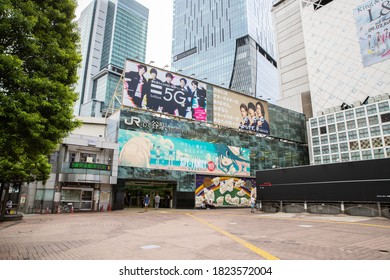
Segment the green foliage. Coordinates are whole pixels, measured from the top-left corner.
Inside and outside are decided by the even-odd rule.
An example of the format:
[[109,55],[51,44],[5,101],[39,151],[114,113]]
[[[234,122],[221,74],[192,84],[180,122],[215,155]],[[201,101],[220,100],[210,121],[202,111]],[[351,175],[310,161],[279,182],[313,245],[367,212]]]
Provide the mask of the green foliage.
[[77,98],[73,86],[77,81],[77,67],[81,60],[78,50],[79,37],[74,20],[75,16],[74,12],[77,5],[75,0],[48,1],[14,0],[0,0],[0,145],[0,181],[21,181],[46,180],[50,172],[50,166],[48,162],[48,156],[62,139],[79,124],[73,118],[73,105]]

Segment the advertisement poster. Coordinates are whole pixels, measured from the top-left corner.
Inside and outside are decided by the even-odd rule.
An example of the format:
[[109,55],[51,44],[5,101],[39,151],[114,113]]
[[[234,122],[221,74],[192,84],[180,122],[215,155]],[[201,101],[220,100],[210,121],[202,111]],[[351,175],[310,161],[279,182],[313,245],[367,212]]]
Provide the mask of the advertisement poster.
[[251,97],[238,94],[228,90],[216,87],[213,88],[214,118],[214,123],[220,125],[239,129],[252,131],[257,133],[268,134],[270,131],[269,124],[268,103],[264,101]]
[[250,197],[252,196],[256,197],[255,179],[235,177],[215,177],[204,175],[196,175],[195,207],[202,208],[206,202],[215,206],[216,207],[250,207]]
[[122,105],[125,106],[149,109],[158,112],[167,113],[172,115],[200,121],[207,121],[206,104],[206,84],[199,81],[178,75],[149,65],[127,60],[125,67],[123,80],[124,84],[123,89]]
[[250,173],[250,153],[249,149],[230,146],[222,144],[197,141],[146,133],[127,130],[119,129],[118,141],[120,154],[119,159],[119,166],[139,167],[144,168],[169,169],[173,170],[198,172],[214,174],[222,174],[241,175],[248,176]]
[[390,1],[386,0],[372,0],[366,2],[353,10],[357,31],[363,65],[365,67],[390,58],[390,40],[389,36],[390,18]]

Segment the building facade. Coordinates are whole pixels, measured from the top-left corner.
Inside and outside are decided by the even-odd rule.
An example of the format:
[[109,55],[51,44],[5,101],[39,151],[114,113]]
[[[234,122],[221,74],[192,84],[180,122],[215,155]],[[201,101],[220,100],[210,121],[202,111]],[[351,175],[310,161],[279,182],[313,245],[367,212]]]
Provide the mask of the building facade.
[[200,80],[207,78],[208,82],[227,88],[274,103],[279,99],[279,84],[274,46],[274,36],[270,10],[272,1],[254,1],[242,0],[238,1],[224,0],[211,1],[175,0],[174,7],[172,53],[172,69],[188,76],[193,75]]
[[123,62],[128,58],[136,58],[141,61],[145,60],[149,10],[134,0],[94,0],[88,7],[84,9],[78,21],[81,38],[81,46],[82,62],[78,72],[79,80],[76,86],[76,90],[79,94],[79,98],[76,103],[74,113],[76,115],[98,117],[104,116],[112,99],[118,107],[119,105],[113,97],[114,93],[118,85],[124,66]]
[[[363,103],[366,98],[390,93],[390,81],[388,71],[390,66],[389,53],[390,46],[386,29],[389,18],[388,13],[381,13],[383,1],[371,1],[355,0],[351,1],[333,0],[306,1],[298,0],[281,0],[274,1],[273,10],[277,38],[276,42],[279,54],[278,63],[281,75],[281,86],[283,98],[279,105],[304,113],[309,117],[315,117],[329,113],[329,108],[340,107],[343,103],[356,107]],[[372,38],[380,35],[380,40],[369,42],[368,38]],[[307,105],[311,104],[311,108]]]

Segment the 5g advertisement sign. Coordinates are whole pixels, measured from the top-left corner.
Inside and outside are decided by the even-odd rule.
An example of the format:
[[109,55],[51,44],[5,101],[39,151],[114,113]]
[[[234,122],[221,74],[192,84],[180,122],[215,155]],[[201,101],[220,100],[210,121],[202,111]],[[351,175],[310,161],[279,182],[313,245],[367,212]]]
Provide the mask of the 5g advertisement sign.
[[125,106],[148,109],[158,112],[167,113],[172,115],[200,121],[207,121],[206,104],[206,84],[199,81],[157,68],[137,62],[127,60],[125,66],[123,81],[124,82],[122,98],[122,105]]

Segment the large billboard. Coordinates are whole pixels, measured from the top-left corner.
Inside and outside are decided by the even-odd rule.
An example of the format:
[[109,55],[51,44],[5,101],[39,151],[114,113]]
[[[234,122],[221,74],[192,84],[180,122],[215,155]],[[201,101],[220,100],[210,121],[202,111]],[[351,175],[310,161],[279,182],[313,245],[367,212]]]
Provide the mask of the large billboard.
[[251,178],[233,177],[218,176],[196,175],[195,207],[202,207],[203,201],[212,202],[217,207],[246,207],[250,206],[250,200],[251,196],[256,197],[256,188],[255,179]]
[[119,129],[118,141],[120,154],[119,159],[119,166],[123,166],[160,169],[184,171],[212,174],[241,175],[246,176],[250,176],[250,149],[235,147],[217,143],[211,143],[172,137],[122,129]]
[[390,58],[390,37],[389,33],[390,21],[390,0],[370,0],[360,5],[353,11],[355,19],[363,65],[367,66],[384,60]]
[[270,130],[269,124],[268,103],[258,99],[233,92],[219,87],[213,87],[213,101],[214,123],[220,125],[238,129],[251,131],[264,134],[269,134]]
[[202,121],[207,121],[206,104],[206,84],[199,81],[182,76],[154,67],[137,62],[126,60],[123,79],[124,83],[122,98],[122,105],[125,106],[147,109],[195,120]]

